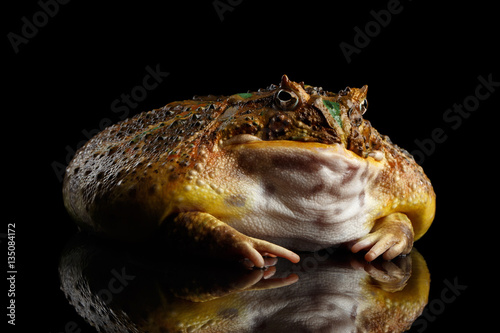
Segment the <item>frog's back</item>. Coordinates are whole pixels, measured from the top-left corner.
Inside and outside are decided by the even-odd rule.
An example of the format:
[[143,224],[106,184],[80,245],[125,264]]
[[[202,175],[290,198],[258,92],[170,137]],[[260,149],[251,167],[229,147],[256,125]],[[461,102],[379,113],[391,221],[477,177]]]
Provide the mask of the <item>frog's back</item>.
[[[63,188],[64,202],[71,215],[82,227],[120,238],[138,238],[151,233],[164,217],[168,215],[169,199],[168,193],[182,180],[188,170],[193,168],[200,154],[210,148],[215,138],[214,121],[222,107],[215,97],[206,100],[177,102],[171,103],[162,108],[142,113],[109,127],[94,137],[80,149],[66,170]],[[140,220],[140,224],[134,223]]]

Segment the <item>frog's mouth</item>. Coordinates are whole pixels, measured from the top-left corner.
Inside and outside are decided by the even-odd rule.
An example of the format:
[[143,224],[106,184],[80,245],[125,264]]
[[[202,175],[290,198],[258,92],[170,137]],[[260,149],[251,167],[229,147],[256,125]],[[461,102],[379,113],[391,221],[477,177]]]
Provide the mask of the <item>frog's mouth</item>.
[[[271,156],[280,156],[283,161],[300,159],[309,160],[310,163],[330,166],[332,163],[336,165],[339,159],[346,160],[358,160],[365,164],[365,160],[345,148],[342,144],[336,143],[309,142],[290,140],[263,140],[256,136],[248,134],[239,134],[225,141],[221,144],[221,148],[225,150],[234,152],[239,156],[251,156],[257,159],[252,162],[257,163],[259,159]],[[264,160],[261,160],[261,164],[265,164]]]
[[223,142],[222,147],[224,148],[229,146],[238,145],[244,144],[257,141],[263,141],[263,140],[253,135],[249,134],[239,134]]
[[225,149],[230,147],[241,146],[248,144],[260,142],[262,147],[269,146],[279,143],[279,146],[302,147],[300,148],[306,149],[309,147],[338,147],[341,145],[336,142],[322,142],[307,140],[301,140],[300,138],[291,140],[283,139],[268,140],[264,140],[256,136],[249,134],[238,134],[222,142],[221,148]]

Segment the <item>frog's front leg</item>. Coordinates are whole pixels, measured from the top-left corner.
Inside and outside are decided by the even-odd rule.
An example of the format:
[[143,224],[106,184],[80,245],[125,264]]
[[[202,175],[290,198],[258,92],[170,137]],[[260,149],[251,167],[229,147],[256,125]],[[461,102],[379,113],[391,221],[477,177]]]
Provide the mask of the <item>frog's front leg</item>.
[[207,213],[201,212],[184,212],[178,214],[174,219],[165,223],[163,227],[165,230],[167,239],[186,250],[193,250],[196,252],[205,254],[213,258],[231,259],[249,259],[256,267],[265,267],[265,261],[263,256],[282,257],[287,259],[295,263],[299,261],[300,257],[293,252],[272,243],[244,235],[222,221]]
[[383,254],[383,259],[390,260],[401,254],[408,254],[411,250],[413,246],[414,234],[413,228],[410,220],[405,214],[399,213],[394,213],[377,220],[370,233],[363,237],[355,241],[351,248],[352,253],[356,253],[362,250],[368,250],[365,256],[365,260],[372,261]]

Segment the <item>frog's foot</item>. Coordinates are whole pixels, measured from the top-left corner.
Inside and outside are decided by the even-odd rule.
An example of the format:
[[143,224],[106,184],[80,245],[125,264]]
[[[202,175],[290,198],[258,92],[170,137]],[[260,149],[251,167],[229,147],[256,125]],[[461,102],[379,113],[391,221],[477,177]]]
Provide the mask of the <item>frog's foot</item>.
[[295,263],[299,261],[300,257],[293,252],[282,247],[266,241],[246,236],[210,214],[201,212],[185,212],[180,214],[172,221],[166,221],[165,226],[168,241],[174,241],[182,248],[207,255],[212,258],[216,258],[234,260],[248,259],[255,267],[264,267],[273,260],[269,258],[265,259],[264,257],[280,257],[285,258]]
[[378,220],[370,233],[354,242],[351,248],[352,253],[356,253],[362,250],[368,250],[364,259],[370,262],[383,254],[384,260],[390,260],[402,254],[408,254],[411,250],[413,246],[414,233],[412,225],[409,219],[405,214],[399,213],[394,213]]
[[365,270],[382,289],[389,292],[396,292],[404,289],[408,281],[411,276],[412,262],[411,256],[405,256],[392,261],[384,261],[380,262],[378,261],[369,263],[365,266]]

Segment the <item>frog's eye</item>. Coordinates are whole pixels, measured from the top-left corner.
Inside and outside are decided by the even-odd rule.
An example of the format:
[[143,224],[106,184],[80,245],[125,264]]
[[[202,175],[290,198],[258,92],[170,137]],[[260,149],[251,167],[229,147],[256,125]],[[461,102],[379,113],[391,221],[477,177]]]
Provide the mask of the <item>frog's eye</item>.
[[283,89],[280,89],[275,95],[275,102],[278,107],[283,110],[288,111],[292,110],[297,106],[299,99],[297,95],[292,91]]
[[367,99],[364,99],[360,105],[360,107],[363,115],[365,113],[368,107],[368,103]]

